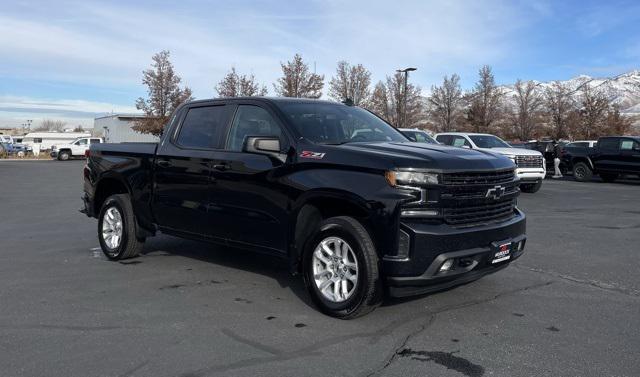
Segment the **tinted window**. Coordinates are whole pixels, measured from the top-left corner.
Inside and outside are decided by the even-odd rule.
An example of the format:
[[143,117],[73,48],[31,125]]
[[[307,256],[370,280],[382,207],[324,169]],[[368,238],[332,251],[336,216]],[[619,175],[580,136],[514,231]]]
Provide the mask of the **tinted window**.
[[220,134],[224,126],[225,106],[206,106],[202,107],[190,108],[187,113],[181,127],[177,140],[178,144],[185,147],[196,148],[213,148],[217,147]]
[[451,145],[458,147],[466,146],[470,147],[470,143],[464,137],[460,136],[454,136],[453,139],[453,141]]
[[598,141],[598,148],[603,151],[617,151],[619,146],[619,139],[610,138],[608,139],[602,139]]
[[34,138],[33,141],[35,143],[42,143],[42,138]]
[[577,147],[588,147],[588,143],[586,142],[573,142],[575,143],[570,143],[566,146]]
[[283,142],[281,128],[267,111],[261,107],[248,105],[240,105],[237,110],[235,118],[231,127],[227,144],[227,149],[234,151],[241,151],[247,136],[271,136],[281,138],[281,145]]
[[436,138],[437,141],[446,145],[451,145],[452,141],[452,137],[449,135],[438,135]]
[[315,143],[328,144],[341,144],[351,142],[380,142],[389,141],[408,142],[407,138],[388,124],[368,111],[356,107],[327,103],[305,103],[283,102],[278,105],[298,132],[306,139]]
[[101,143],[101,140],[99,139],[91,139],[90,142],[91,140],[91,144],[97,143]]
[[469,135],[470,138],[477,147],[482,148],[507,148],[511,147],[508,144],[497,137],[492,135]]

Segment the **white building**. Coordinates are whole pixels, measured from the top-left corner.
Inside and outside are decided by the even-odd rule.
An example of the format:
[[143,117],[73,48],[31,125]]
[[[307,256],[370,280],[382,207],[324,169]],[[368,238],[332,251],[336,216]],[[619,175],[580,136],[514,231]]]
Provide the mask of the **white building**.
[[134,131],[132,128],[134,124],[135,120],[146,117],[141,114],[110,114],[105,116],[99,117],[94,119],[94,130],[97,132],[102,132],[105,142],[110,143],[133,142],[156,142],[160,139],[158,137],[150,134],[145,134]]
[[61,144],[67,144],[79,138],[87,137],[91,137],[90,132],[32,132],[25,135],[22,139],[22,144],[29,145],[34,149],[43,150],[50,150],[52,145]]

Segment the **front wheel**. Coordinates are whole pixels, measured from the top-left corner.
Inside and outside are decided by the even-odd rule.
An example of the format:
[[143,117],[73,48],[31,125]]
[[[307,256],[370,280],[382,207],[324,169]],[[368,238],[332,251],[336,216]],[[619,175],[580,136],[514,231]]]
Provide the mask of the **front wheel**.
[[542,180],[541,180],[534,183],[521,184],[519,189],[523,192],[528,193],[533,193],[538,192],[542,185]]
[[103,252],[110,260],[117,260],[135,257],[141,252],[145,240],[136,238],[136,224],[135,217],[129,196],[126,194],[116,194],[108,197],[101,208],[98,225],[98,233],[100,245]]
[[379,268],[379,261],[375,246],[368,232],[361,223],[350,217],[340,216],[327,219],[320,223],[312,237],[307,241],[303,261],[305,283],[313,301],[323,313],[337,318],[348,319],[359,317],[372,311],[381,303],[383,294]]
[[65,161],[69,160],[70,156],[69,152],[65,151],[60,151],[58,155],[57,159],[61,161]]
[[575,180],[582,182],[589,181],[592,179],[593,173],[591,169],[583,162],[579,162],[575,164],[573,169],[573,173]]

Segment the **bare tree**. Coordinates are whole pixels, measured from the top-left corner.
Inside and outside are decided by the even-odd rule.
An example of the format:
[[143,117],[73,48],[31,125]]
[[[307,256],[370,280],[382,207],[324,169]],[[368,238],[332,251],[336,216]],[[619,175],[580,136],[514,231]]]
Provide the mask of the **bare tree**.
[[516,136],[521,140],[529,140],[534,134],[537,123],[540,119],[540,114],[544,101],[543,97],[536,85],[533,81],[524,82],[520,80],[517,80],[514,87],[514,93],[513,98],[515,101],[515,107],[512,112],[511,116]]
[[624,135],[628,134],[631,129],[633,121],[630,117],[626,117],[621,114],[619,105],[615,104],[609,107],[605,120],[605,125],[603,134],[598,136],[613,135]]
[[260,96],[264,96],[267,94],[267,90],[266,86],[257,83],[253,74],[248,76],[246,75],[239,75],[236,71],[235,67],[232,67],[230,71],[225,76],[216,86],[215,89],[220,97],[237,97]]
[[598,90],[594,90],[587,83],[580,88],[580,113],[581,117],[580,128],[580,136],[589,139],[597,136],[603,133],[605,118],[610,105],[609,100],[604,93]]
[[407,103],[406,124],[403,124],[404,116],[403,112],[404,94],[404,75],[399,72],[391,76],[387,76],[386,82],[379,82],[376,86],[373,93],[371,102],[367,107],[395,127],[399,128],[404,127],[409,127],[424,119],[424,105],[422,100],[420,87],[407,83]]
[[371,96],[371,98],[367,106],[369,110],[375,113],[382,118],[386,120],[390,119],[391,115],[391,111],[389,105],[389,100],[386,86],[383,81],[379,81],[375,86]]
[[136,109],[144,111],[146,117],[135,122],[134,130],[144,133],[150,133],[156,135],[160,135],[172,112],[181,104],[192,99],[192,92],[188,87],[180,88],[181,78],[174,72],[174,68],[169,59],[170,55],[169,51],[161,51],[152,57],[153,61],[151,68],[143,71],[143,78],[142,83],[148,87],[148,100],[141,97],[136,101]]
[[479,70],[479,81],[475,84],[475,88],[467,97],[470,105],[467,111],[467,119],[475,132],[488,132],[490,127],[501,118],[502,102],[503,93],[501,89],[496,86],[494,76],[490,66],[486,65]]
[[360,64],[352,66],[345,61],[340,61],[337,66],[336,75],[331,80],[329,84],[329,97],[341,102],[349,100],[356,106],[362,106],[366,104],[371,94],[369,87],[371,82],[371,73]]
[[84,128],[81,126],[80,125],[76,126],[73,130],[73,132],[85,132]]
[[301,55],[296,54],[293,60],[286,63],[281,63],[281,67],[284,75],[274,84],[274,88],[278,96],[302,98],[320,98],[322,94],[322,89],[324,85],[324,75],[320,75],[310,72],[308,66],[302,59]]
[[449,78],[445,75],[442,86],[432,86],[431,90],[432,92],[428,100],[431,105],[429,113],[434,119],[438,131],[445,132],[454,130],[456,122],[461,112],[463,101],[462,91],[459,82],[460,78],[456,73]]
[[552,129],[552,136],[556,139],[560,139],[568,136],[568,129],[570,117],[573,120],[572,112],[575,107],[568,88],[562,83],[557,80],[545,89],[544,97],[544,101],[549,123]]
[[63,131],[64,127],[67,124],[64,122],[59,120],[55,120],[45,119],[41,121],[40,126],[35,129],[34,131],[38,131],[57,132]]

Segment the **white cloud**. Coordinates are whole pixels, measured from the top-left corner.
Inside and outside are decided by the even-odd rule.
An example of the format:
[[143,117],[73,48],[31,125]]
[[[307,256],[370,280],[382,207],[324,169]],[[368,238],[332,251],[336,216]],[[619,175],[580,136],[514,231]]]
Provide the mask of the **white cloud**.
[[150,64],[150,55],[162,49],[170,49],[177,70],[199,98],[212,96],[215,84],[233,64],[241,71],[254,73],[259,80],[268,83],[274,82],[280,73],[279,62],[290,59],[294,53],[301,52],[307,61],[317,63],[317,71],[329,77],[333,74],[336,62],[342,59],[365,64],[378,80],[405,65],[418,66],[416,77],[428,82],[436,82],[446,73],[470,71],[474,74],[479,65],[503,60],[514,47],[510,36],[532,18],[531,14],[523,14],[517,5],[503,1],[484,2],[415,1],[392,5],[387,1],[330,2],[307,3],[246,3],[238,1],[231,4],[194,3],[169,9],[164,5],[157,6],[115,5],[82,1],[61,6],[56,3],[44,3],[40,12],[22,12],[0,16],[0,54],[7,59],[0,66],[4,72],[30,78],[54,80],[110,87],[134,86],[140,91],[140,72]]

